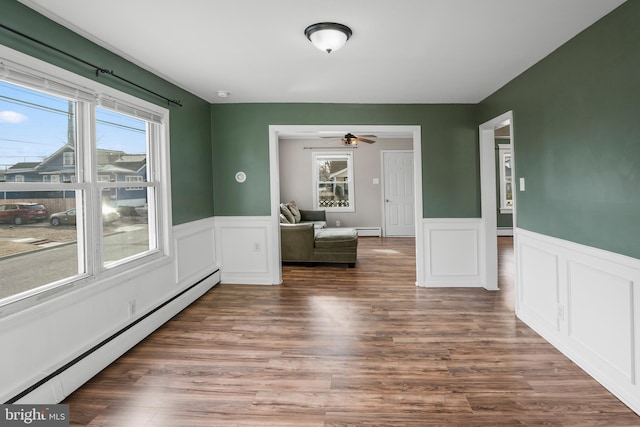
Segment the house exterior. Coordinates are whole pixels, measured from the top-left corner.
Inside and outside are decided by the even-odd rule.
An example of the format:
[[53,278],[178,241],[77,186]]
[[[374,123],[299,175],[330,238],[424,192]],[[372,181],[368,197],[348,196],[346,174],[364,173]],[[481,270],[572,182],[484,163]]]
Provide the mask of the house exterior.
[[29,182],[37,179],[37,174],[35,171],[36,166],[38,166],[39,162],[19,162],[9,167],[6,171],[0,172],[0,181],[5,182]]
[[[44,314],[20,313],[0,318],[0,339],[13,343],[13,351],[0,355],[0,376],[8,379],[0,388],[0,398],[6,400],[35,383],[34,373],[60,367],[100,338],[120,330],[124,317],[112,307],[125,307],[134,294],[140,312],[154,310],[163,301],[173,301],[163,307],[154,325],[158,325],[216,283],[200,279],[214,273],[229,283],[266,283],[274,277],[268,262],[275,255],[252,248],[269,248],[276,232],[272,210],[268,131],[271,124],[308,125],[310,120],[319,125],[339,124],[417,126],[421,127],[422,223],[426,238],[434,231],[459,238],[465,249],[477,247],[478,224],[481,220],[478,139],[479,125],[512,110],[516,182],[527,184],[516,192],[517,222],[515,226],[519,295],[517,315],[640,414],[640,264],[639,223],[640,153],[638,116],[640,53],[640,2],[628,1],[477,105],[212,104],[213,105],[132,64],[12,0],[4,0],[3,13],[21,31],[62,47],[74,40],[76,55],[119,63],[123,74],[134,74],[147,85],[181,99],[185,107],[171,109],[171,152],[172,252],[178,255],[143,279],[139,272],[83,291],[81,295],[62,295],[45,307]],[[154,329],[141,323],[85,365],[51,379],[73,389]],[[0,44],[85,76],[98,79],[75,62],[50,58],[27,42],[0,31]],[[74,330],[46,352],[31,351],[31,336]],[[473,259],[460,263],[462,270],[443,272],[453,281],[475,274],[473,269],[484,254],[468,251]],[[46,383],[33,392],[43,401],[61,400],[58,383]],[[127,159],[107,172],[142,176],[144,169],[131,170]],[[237,171],[247,171],[248,180],[241,184],[232,180]],[[64,177],[64,158],[60,164],[45,165]],[[21,174],[33,173],[37,167],[22,167]],[[172,300],[183,289],[186,296]],[[122,89],[143,97],[135,89]],[[18,168],[5,176],[20,174]],[[149,96],[149,102],[162,102]]]
[[[25,162],[17,163],[3,172],[4,182],[42,182],[47,183],[76,182],[75,149],[72,144],[66,144],[41,162]],[[144,182],[146,178],[146,155],[128,154],[122,151],[115,150],[97,149],[98,181],[109,182]],[[140,187],[123,189],[104,189],[103,196],[108,203],[114,207],[125,206],[144,206],[147,198],[146,190]],[[75,198],[74,192],[31,192],[29,197],[37,197],[42,199],[64,197]],[[25,195],[19,192],[7,192],[2,199],[22,199]]]

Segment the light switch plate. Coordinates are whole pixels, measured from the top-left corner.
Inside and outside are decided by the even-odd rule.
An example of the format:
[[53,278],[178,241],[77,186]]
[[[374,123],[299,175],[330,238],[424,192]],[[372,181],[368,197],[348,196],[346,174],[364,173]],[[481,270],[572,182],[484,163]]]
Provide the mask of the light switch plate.
[[520,177],[519,180],[519,188],[521,192],[524,192],[525,190],[525,179],[524,177]]

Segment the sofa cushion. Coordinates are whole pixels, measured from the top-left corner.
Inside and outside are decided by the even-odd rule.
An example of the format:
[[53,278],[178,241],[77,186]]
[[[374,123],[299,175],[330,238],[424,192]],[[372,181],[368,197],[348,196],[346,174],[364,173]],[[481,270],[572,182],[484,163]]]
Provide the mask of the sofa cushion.
[[295,201],[290,201],[286,206],[294,217],[294,221],[295,223],[299,223],[301,219],[301,214],[299,209],[297,206]]
[[326,221],[326,210],[304,210],[300,209],[301,218],[301,222],[305,222],[305,221],[309,222]]
[[286,204],[282,203],[280,205],[280,213],[285,216],[288,222],[292,224],[295,223],[295,220],[292,213],[291,212],[288,208]]
[[315,248],[327,248],[350,247],[357,246],[357,232],[355,229],[347,228],[328,228],[326,229],[318,230],[315,235]]

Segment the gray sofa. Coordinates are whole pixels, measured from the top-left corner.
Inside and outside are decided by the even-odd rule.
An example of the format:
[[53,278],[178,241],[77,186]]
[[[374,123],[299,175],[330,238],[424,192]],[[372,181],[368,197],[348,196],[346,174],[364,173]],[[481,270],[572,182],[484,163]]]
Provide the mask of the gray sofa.
[[281,215],[285,216],[286,220],[281,219],[280,229],[281,233],[281,257],[283,262],[322,263],[344,263],[353,268],[357,260],[357,245],[358,241],[357,230],[350,228],[326,228],[326,211],[315,211],[299,210],[299,214],[292,214],[294,221],[290,222],[283,206],[291,212],[297,209],[293,203],[293,210],[290,203],[281,205]]

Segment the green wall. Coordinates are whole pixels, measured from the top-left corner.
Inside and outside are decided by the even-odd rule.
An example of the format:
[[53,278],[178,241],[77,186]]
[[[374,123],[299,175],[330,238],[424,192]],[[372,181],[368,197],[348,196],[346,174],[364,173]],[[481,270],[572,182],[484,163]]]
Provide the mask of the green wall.
[[[214,176],[214,203],[216,216],[231,216],[270,215],[269,148],[268,125],[418,125],[422,126],[423,212],[424,218],[480,217],[479,169],[477,105],[398,105],[370,104],[215,104],[211,106]],[[238,170],[246,171],[248,178],[244,184],[235,183],[234,176]]]
[[96,77],[95,70],[51,50],[31,42],[0,27],[0,44],[71,71],[77,74],[170,109],[170,120],[173,223],[178,224],[212,216],[213,212],[210,130],[210,104],[149,72],[102,48],[44,17],[14,0],[0,0],[0,22],[5,25],[96,65],[112,70],[118,75],[171,99],[179,99],[184,106],[167,106],[167,102],[107,75]]
[[536,232],[634,257],[640,257],[640,77],[640,1],[628,1],[479,104],[481,123],[509,110],[513,110],[513,123],[516,177],[526,178],[526,192],[516,192],[518,226]]

